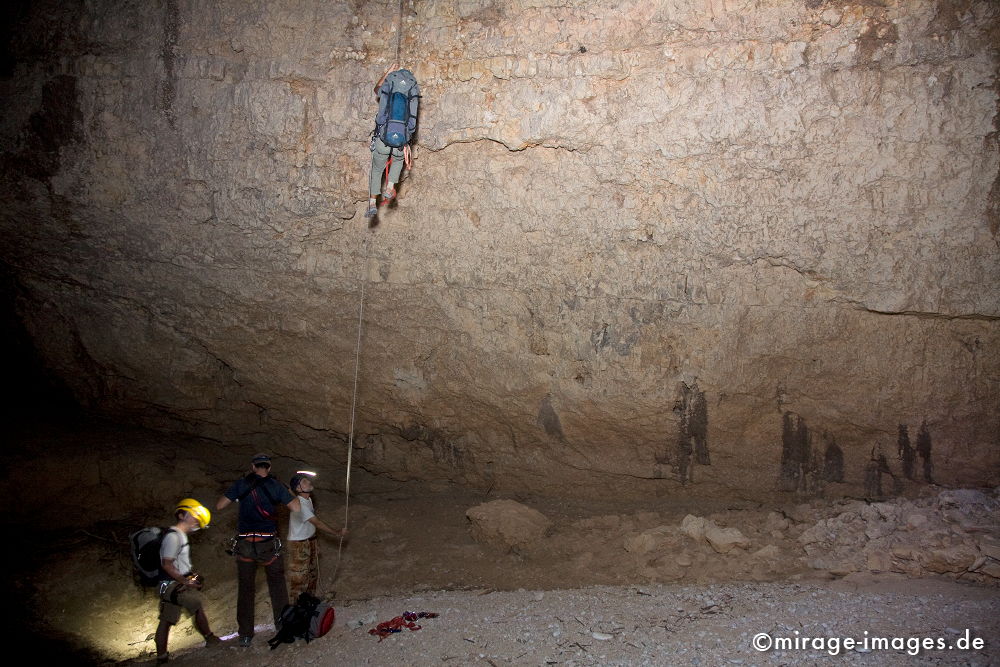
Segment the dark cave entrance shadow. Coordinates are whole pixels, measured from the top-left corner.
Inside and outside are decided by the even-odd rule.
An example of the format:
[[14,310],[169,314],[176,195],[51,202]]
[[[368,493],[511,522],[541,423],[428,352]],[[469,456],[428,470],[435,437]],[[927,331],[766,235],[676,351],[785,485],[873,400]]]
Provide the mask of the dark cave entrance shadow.
[[20,532],[22,540],[18,549],[4,549],[0,564],[6,576],[0,584],[0,595],[9,611],[4,620],[6,631],[16,644],[28,650],[33,662],[44,664],[73,665],[105,665],[114,664],[113,660],[103,656],[71,635],[49,622],[43,609],[37,604],[33,568],[37,567],[39,559],[54,554],[65,553],[60,540],[43,532],[33,532],[6,525],[2,526],[9,532]]

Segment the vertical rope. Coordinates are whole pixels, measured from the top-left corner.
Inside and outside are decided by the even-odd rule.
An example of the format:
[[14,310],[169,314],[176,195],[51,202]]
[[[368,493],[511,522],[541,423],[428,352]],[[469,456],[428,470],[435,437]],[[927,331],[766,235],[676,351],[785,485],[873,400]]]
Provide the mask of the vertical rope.
[[[346,464],[345,487],[344,519],[343,532],[347,530],[349,519],[350,483],[358,390],[358,382],[363,323],[363,317],[370,245],[368,235],[364,235],[364,242],[365,248],[365,256],[362,268],[359,311],[351,410],[348,446]],[[403,11],[404,0],[399,0],[397,16],[397,24],[394,62],[399,63],[401,46]],[[331,581],[335,582],[341,565],[344,536],[342,532],[339,540],[337,556],[337,561]]]
[[[343,530],[347,530],[349,517],[350,483],[358,390],[358,383],[360,360],[360,352],[362,337],[364,305],[370,247],[369,237],[366,233],[363,238],[365,249],[365,254],[361,272],[361,284],[354,373],[350,422],[346,466],[344,519]],[[337,561],[331,581],[336,581],[341,562],[344,537],[343,532],[339,540],[337,556]]]
[[399,5],[397,21],[397,28],[395,52],[395,57],[393,62],[399,63],[402,28],[403,6],[404,0],[400,0]]

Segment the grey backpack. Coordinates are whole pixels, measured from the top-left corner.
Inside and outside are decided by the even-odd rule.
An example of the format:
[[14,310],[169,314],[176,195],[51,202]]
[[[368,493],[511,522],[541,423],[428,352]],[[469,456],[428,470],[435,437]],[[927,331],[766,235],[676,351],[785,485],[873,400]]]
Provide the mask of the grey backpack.
[[399,69],[389,73],[379,90],[379,109],[376,118],[376,134],[388,147],[401,148],[410,141],[415,130],[419,105],[419,87],[413,73],[406,69]]

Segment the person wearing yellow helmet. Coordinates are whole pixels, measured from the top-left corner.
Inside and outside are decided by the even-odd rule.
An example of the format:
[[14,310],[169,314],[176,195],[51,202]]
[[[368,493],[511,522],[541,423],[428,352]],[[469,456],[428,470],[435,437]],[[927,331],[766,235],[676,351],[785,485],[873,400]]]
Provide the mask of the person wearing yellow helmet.
[[211,515],[210,511],[196,500],[192,498],[187,498],[180,501],[175,510],[175,514],[184,511],[188,512],[195,521],[197,525],[192,531],[207,528],[211,520]]
[[206,646],[210,648],[220,645],[221,641],[211,630],[203,606],[203,599],[200,592],[203,587],[202,577],[194,573],[190,553],[189,533],[209,527],[211,519],[210,511],[194,498],[185,498],[178,503],[174,512],[176,524],[165,533],[160,549],[161,570],[164,577],[159,586],[160,605],[159,610],[159,623],[155,634],[156,658],[158,665],[169,661],[167,647],[170,628],[179,621],[182,607],[192,614],[196,628],[205,638]]

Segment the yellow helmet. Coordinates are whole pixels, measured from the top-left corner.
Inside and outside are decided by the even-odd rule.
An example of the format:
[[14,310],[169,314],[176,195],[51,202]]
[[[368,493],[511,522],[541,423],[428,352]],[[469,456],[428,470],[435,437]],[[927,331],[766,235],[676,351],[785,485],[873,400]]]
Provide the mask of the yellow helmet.
[[200,530],[209,526],[211,519],[210,511],[198,501],[192,498],[187,498],[180,501],[175,510],[175,514],[181,511],[185,511],[194,516],[198,523]]

